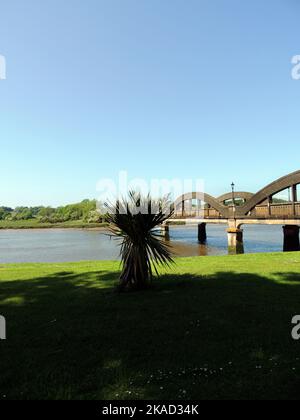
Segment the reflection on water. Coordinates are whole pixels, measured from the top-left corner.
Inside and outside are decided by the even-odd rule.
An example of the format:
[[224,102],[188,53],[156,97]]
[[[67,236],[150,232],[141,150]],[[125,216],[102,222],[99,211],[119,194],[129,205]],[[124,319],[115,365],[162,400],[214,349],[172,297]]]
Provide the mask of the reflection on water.
[[[113,260],[119,258],[119,250],[115,241],[105,232],[97,230],[80,230],[58,229],[56,230],[0,230],[0,263],[19,262],[59,262],[93,260]],[[207,225],[208,240],[206,245],[199,245],[197,238],[197,226],[170,226],[170,244],[176,256],[191,256],[224,255],[228,254],[226,225]],[[255,226],[244,226],[245,253],[282,251],[283,235],[281,226]]]

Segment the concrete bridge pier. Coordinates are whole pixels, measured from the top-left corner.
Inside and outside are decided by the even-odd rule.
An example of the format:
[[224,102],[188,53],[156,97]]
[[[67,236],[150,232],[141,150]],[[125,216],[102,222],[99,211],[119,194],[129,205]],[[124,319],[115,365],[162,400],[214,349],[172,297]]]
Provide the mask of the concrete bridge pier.
[[200,223],[202,224],[198,224],[198,240],[201,244],[205,244],[207,240],[206,223]]
[[300,251],[300,244],[299,235],[300,227],[296,225],[285,225],[287,226],[283,226],[284,238],[284,252],[287,252]]
[[228,246],[229,254],[233,255],[234,254],[243,254],[244,252],[243,234],[243,230],[237,228],[235,229],[229,229],[227,230],[228,236]]
[[228,227],[229,227],[227,231],[228,237],[228,246],[229,254],[233,255],[234,254],[243,254],[244,252],[243,231],[235,218],[230,220],[228,220]]
[[170,234],[169,236],[170,229],[169,224],[164,223],[164,224],[161,225],[160,232],[161,236],[162,236],[167,240],[171,239],[170,238]]

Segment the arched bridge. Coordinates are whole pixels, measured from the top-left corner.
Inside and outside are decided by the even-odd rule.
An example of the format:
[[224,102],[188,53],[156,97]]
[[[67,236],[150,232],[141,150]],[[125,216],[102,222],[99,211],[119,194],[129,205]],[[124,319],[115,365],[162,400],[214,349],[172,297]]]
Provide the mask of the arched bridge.
[[[206,193],[200,192],[192,192],[178,197],[174,203],[174,212],[173,221],[184,221],[187,223],[196,223],[201,225],[208,223],[221,223],[228,224],[229,245],[236,246],[237,242],[242,242],[242,230],[240,229],[243,224],[284,224],[285,238],[292,237],[296,245],[292,247],[300,249],[299,242],[300,208],[300,171],[296,171],[273,182],[254,194],[249,192],[230,192],[216,198]],[[202,238],[206,237],[205,231]]]
[[191,218],[200,217],[206,219],[229,219],[236,218],[249,221],[253,220],[286,219],[300,219],[300,199],[298,202],[298,185],[300,187],[300,170],[279,179],[271,183],[255,194],[248,192],[230,192],[216,198],[206,193],[198,192],[193,192],[182,195],[174,202],[175,218]]

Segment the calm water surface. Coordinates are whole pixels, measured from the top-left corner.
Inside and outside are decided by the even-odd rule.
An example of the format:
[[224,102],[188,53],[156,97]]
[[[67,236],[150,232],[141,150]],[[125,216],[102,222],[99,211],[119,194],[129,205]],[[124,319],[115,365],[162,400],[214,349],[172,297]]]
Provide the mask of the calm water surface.
[[[54,229],[52,230],[0,230],[0,263],[29,262],[61,262],[91,260],[114,260],[119,258],[119,251],[116,242],[105,232],[97,230],[86,230]],[[197,226],[176,226],[170,228],[170,242],[176,256],[227,255],[227,238],[226,227],[221,225],[207,225],[208,240],[206,245],[199,245],[197,238]],[[282,226],[244,226],[245,253],[282,251],[283,243]]]

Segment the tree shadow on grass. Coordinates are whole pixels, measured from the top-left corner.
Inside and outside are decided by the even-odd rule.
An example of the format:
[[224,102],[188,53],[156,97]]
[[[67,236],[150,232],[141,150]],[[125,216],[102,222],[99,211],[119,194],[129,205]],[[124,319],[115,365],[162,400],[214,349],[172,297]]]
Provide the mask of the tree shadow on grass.
[[[239,274],[231,272],[221,272],[208,276],[178,275],[166,274],[155,280],[152,289],[144,292],[120,295],[113,292],[119,273],[103,271],[82,273],[62,272],[26,280],[0,282],[0,313],[6,316],[8,339],[1,344],[0,373],[0,392],[8,398],[42,399],[165,398],[298,398],[299,376],[293,369],[299,369],[299,345],[291,340],[291,318],[300,311],[300,273],[276,273],[273,280],[254,274]],[[192,369],[203,369],[216,373],[195,376]],[[186,395],[179,394],[182,389],[186,390]]]

